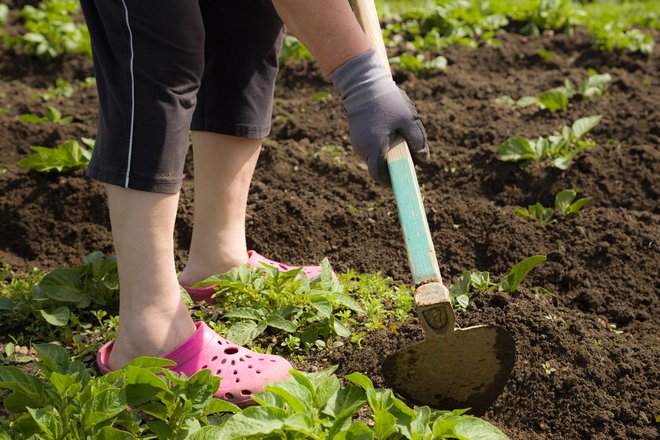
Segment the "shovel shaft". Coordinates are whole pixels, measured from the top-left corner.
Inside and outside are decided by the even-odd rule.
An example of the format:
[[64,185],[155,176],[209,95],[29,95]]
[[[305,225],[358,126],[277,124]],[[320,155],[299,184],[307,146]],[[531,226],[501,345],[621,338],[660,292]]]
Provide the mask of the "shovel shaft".
[[[455,317],[447,288],[443,285],[413,162],[407,143],[402,137],[396,137],[387,155],[388,167],[404,237],[412,278],[417,287],[415,295],[416,310],[419,320],[427,335],[431,337],[442,336],[454,330]],[[374,0],[349,0],[350,5],[372,46],[379,56],[384,66],[389,66],[389,62],[384,44],[375,6]]]
[[[413,280],[416,285],[432,282],[441,283],[441,276],[424,208],[413,162],[406,141],[401,137],[397,137],[391,146],[387,156],[388,167],[407,250],[409,264]],[[387,55],[375,6],[373,0],[349,0],[352,10],[383,65],[389,67],[389,61]]]

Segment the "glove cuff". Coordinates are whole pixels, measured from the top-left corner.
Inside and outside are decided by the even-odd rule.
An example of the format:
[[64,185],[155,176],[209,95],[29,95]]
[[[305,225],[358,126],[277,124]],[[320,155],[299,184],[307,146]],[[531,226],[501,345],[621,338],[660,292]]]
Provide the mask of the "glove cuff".
[[335,87],[341,94],[342,101],[347,112],[357,108],[367,102],[389,93],[398,88],[392,79],[388,68],[383,66],[374,49],[354,57],[332,72],[329,76]]

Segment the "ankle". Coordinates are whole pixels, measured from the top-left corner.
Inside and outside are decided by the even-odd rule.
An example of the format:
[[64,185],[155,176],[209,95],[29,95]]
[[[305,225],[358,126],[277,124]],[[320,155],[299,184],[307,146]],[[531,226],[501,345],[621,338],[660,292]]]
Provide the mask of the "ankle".
[[156,310],[155,308],[143,309],[138,313],[130,312],[121,313],[118,334],[109,357],[109,365],[113,370],[121,367],[141,356],[148,356],[161,357],[169,353],[178,347],[191,337],[195,330],[195,325],[182,299],[180,305],[172,310]]
[[191,251],[188,262],[186,266],[179,276],[179,283],[183,286],[189,287],[214,275],[225,273],[235,267],[246,264],[248,259],[246,251],[241,250],[231,253],[216,253],[213,255],[201,255]]

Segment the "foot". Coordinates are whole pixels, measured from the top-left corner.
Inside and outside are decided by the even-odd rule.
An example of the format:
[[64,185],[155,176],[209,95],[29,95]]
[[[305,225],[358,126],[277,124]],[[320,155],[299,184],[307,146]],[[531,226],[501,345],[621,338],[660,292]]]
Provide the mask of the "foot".
[[160,357],[170,352],[187,340],[195,331],[195,326],[181,297],[178,294],[176,303],[172,306],[157,304],[151,305],[138,311],[134,310],[122,310],[118,333],[108,360],[108,366],[113,370],[119,369],[138,357],[145,356]]

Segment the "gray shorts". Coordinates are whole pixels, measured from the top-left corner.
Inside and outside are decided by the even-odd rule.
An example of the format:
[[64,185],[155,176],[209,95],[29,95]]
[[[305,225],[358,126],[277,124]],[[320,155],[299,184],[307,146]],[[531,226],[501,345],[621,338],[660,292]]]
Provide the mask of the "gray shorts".
[[278,67],[277,57],[284,33],[283,25],[269,0],[81,0],[92,43],[94,65],[100,104],[97,137],[92,159],[87,169],[88,176],[107,183],[150,192],[175,193],[180,190],[184,163],[189,144],[189,130],[207,131],[248,138],[261,138],[269,134],[275,81]]

